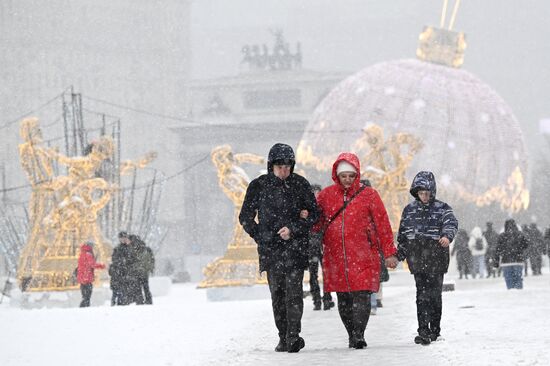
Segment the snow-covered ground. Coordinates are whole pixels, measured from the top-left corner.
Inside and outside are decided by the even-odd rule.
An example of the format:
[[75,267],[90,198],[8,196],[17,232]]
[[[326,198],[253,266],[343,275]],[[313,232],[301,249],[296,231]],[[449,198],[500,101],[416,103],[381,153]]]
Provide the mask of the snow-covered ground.
[[0,305],[0,366],[115,365],[327,365],[331,364],[346,365],[550,365],[550,276],[546,266],[543,276],[525,278],[525,290],[506,290],[503,279],[454,280],[452,273],[445,278],[456,282],[456,291],[444,293],[442,332],[443,339],[427,346],[413,344],[416,327],[415,296],[413,277],[402,271],[392,272],[390,282],[385,285],[383,307],[370,319],[366,334],[368,348],[364,350],[348,350],[347,337],[336,310],[313,312],[310,298],[306,298],[302,328],[306,346],[299,354],[277,353],[273,351],[278,339],[268,299],[243,301],[207,302],[205,290],[197,290],[194,284],[172,285],[170,295],[156,298],[153,306],[70,308],[24,310]]

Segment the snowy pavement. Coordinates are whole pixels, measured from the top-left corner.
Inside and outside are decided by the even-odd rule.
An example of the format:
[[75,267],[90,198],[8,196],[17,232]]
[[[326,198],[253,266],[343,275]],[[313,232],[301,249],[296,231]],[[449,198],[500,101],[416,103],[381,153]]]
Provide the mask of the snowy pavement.
[[172,285],[170,295],[156,298],[153,306],[111,307],[107,305],[85,309],[52,309],[24,310],[0,305],[0,366],[109,365],[326,365],[330,364],[349,365],[372,364],[397,365],[548,365],[550,345],[550,276],[546,267],[544,276],[526,278],[524,291],[506,290],[503,279],[454,280],[452,274],[445,277],[456,282],[456,291],[443,293],[442,340],[427,346],[413,344],[416,327],[415,294],[413,277],[402,271],[393,272],[384,289],[384,306],[370,319],[366,334],[368,348],[364,350],[347,349],[347,335],[335,309],[328,311],[313,311],[310,297],[306,299],[301,331],[307,345],[299,354],[275,353],[273,349],[278,341],[269,300],[207,302],[205,290],[196,290],[194,284]]

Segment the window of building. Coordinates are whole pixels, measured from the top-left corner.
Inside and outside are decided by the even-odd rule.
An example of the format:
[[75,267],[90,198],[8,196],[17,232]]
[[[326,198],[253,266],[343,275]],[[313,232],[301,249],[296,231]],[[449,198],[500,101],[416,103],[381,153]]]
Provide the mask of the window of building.
[[244,108],[249,109],[273,109],[284,108],[301,107],[301,91],[298,89],[286,89],[284,90],[263,90],[245,91],[243,95]]

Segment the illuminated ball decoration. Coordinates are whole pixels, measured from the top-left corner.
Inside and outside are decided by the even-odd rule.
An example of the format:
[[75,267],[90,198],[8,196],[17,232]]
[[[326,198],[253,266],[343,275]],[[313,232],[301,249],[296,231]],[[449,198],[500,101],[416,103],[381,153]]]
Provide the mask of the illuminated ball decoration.
[[522,185],[528,169],[526,151],[520,126],[511,109],[493,89],[471,73],[464,70],[413,59],[407,59],[380,63],[366,68],[347,78],[337,85],[318,106],[306,128],[298,148],[297,157],[298,163],[321,170],[328,170],[341,151],[353,151],[356,141],[362,137],[364,128],[372,124],[382,126],[385,138],[401,132],[413,134],[422,141],[423,147],[414,157],[405,176],[410,180],[420,170],[434,171],[438,185],[438,192],[445,192],[445,199],[454,202],[467,199],[481,206],[485,204],[478,198],[497,188],[509,185],[512,176],[519,171]]

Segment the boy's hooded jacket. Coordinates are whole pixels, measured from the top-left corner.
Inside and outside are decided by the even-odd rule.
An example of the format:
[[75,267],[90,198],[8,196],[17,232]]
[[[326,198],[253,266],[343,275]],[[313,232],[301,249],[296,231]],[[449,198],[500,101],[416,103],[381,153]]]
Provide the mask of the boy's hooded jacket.
[[[458,222],[454,215],[451,207],[446,203],[436,199],[436,184],[434,174],[428,171],[421,171],[414,177],[409,193],[416,199],[404,208],[397,237],[398,243],[398,260],[406,259],[411,273],[446,273],[449,265],[449,247],[442,247],[438,240],[442,237],[446,237],[452,242],[458,229]],[[417,194],[421,190],[427,190],[431,192],[429,202],[423,205]]]

